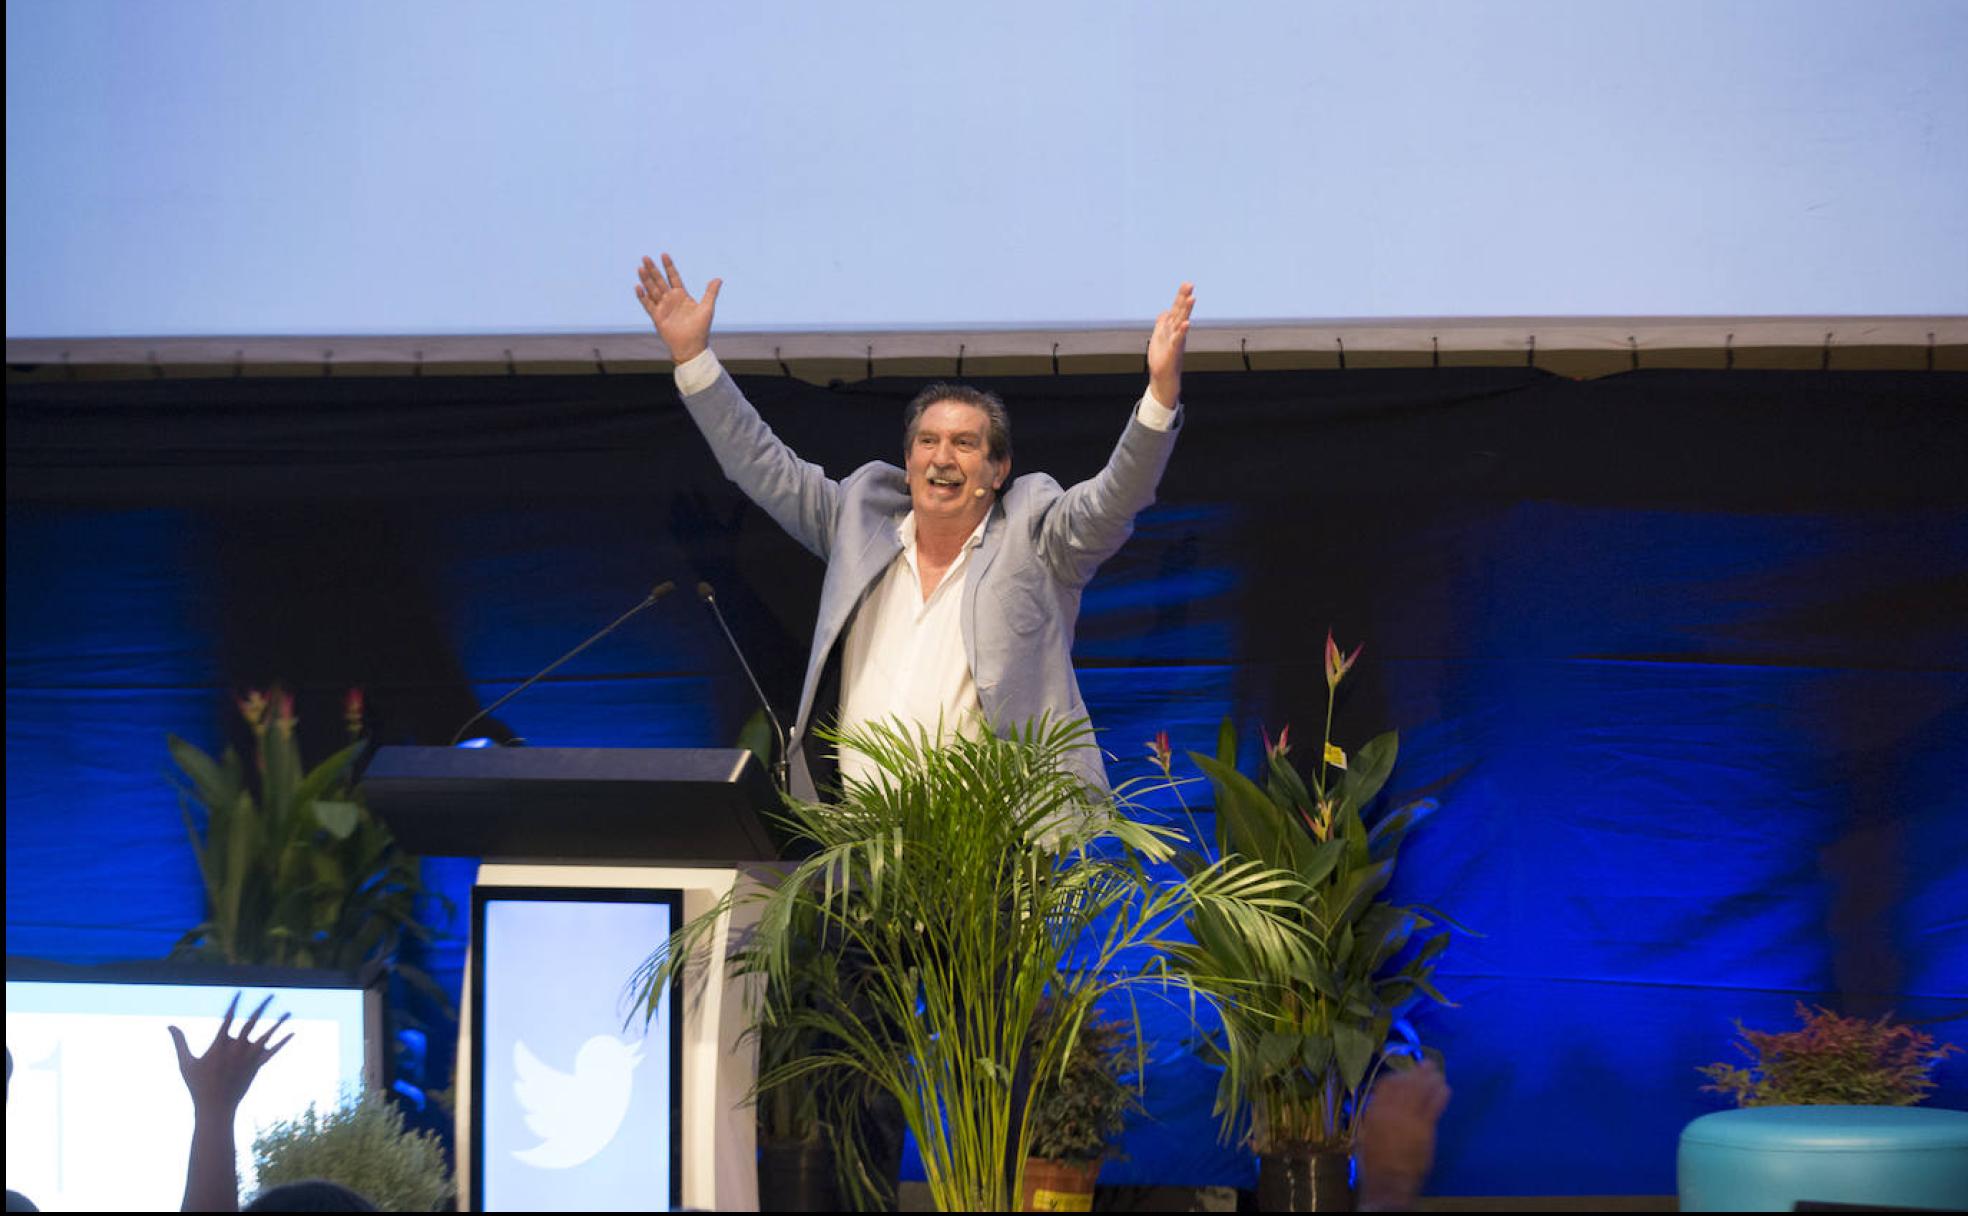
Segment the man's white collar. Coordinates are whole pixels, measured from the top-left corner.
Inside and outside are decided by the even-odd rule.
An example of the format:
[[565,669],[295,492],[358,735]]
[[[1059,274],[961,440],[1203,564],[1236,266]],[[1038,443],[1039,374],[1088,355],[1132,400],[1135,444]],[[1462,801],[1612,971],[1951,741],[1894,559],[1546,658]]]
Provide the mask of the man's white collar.
[[[905,552],[913,553],[916,548],[917,521],[915,513],[912,508],[904,517],[898,525],[897,536]],[[991,517],[988,511],[965,543],[965,548],[974,548],[981,545],[984,533]]]

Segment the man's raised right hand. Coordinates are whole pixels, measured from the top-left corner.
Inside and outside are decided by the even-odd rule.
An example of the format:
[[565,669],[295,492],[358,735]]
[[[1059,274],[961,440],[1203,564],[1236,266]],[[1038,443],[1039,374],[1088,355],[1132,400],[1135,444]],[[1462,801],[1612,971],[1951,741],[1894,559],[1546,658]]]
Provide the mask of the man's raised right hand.
[[636,295],[677,364],[685,363],[707,349],[714,311],[722,280],[711,279],[701,299],[690,296],[670,256],[666,253],[662,257],[661,271],[647,255],[642,259]]

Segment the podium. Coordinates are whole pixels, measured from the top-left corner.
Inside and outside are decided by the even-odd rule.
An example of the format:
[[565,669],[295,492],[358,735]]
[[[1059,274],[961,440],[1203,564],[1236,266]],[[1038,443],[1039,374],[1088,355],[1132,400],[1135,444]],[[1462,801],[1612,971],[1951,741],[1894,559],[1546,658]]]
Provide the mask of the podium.
[[[726,979],[722,965],[731,931],[746,929],[754,910],[741,898],[713,936],[710,981],[669,994],[666,1034],[640,1039],[640,1011],[624,1032],[621,1000],[635,965],[655,949],[664,933],[713,908],[728,894],[754,889],[777,853],[761,816],[779,800],[761,764],[743,749],[473,748],[387,747],[378,750],[360,782],[368,804],[412,855],[479,857],[459,1040],[457,1156],[460,1206],[607,1211],[582,1179],[620,1168],[655,1169],[667,1194],[642,1193],[617,1201],[626,1209],[756,1210],[755,1120],[747,1098],[756,1076],[756,1043],[746,1035],[747,989]],[[591,1029],[554,1044],[560,1026],[528,1032],[547,1046],[509,1035],[510,1026],[577,1021],[577,1007]],[[598,1005],[614,1010],[613,1029],[594,1030]]]

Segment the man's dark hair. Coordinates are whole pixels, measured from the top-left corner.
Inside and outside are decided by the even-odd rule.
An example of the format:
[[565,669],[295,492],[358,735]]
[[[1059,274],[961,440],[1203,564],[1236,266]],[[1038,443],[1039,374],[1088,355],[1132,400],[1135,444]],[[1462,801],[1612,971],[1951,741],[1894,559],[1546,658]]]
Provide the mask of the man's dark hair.
[[1012,449],[1008,413],[1002,401],[996,394],[965,385],[939,382],[922,389],[910,403],[905,412],[905,462],[922,414],[932,405],[947,401],[978,408],[986,414],[988,422],[986,435],[987,457],[992,461],[1001,464],[1010,459]]

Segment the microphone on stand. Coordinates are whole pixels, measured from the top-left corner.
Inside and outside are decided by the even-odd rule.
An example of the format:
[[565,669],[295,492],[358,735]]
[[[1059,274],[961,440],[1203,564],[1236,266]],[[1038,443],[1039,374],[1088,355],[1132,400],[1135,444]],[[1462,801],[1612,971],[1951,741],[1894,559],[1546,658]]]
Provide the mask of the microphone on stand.
[[709,583],[700,581],[696,588],[700,598],[711,610],[750,683],[772,726],[780,746],[780,756],[775,766],[779,788],[783,791],[788,788],[790,749],[790,737],[785,731],[717,605],[713,589]]
[[455,747],[469,728],[548,674],[674,590],[673,581],[665,581],[652,589],[643,600],[596,633],[512,690],[475,714],[461,726],[450,742]]

